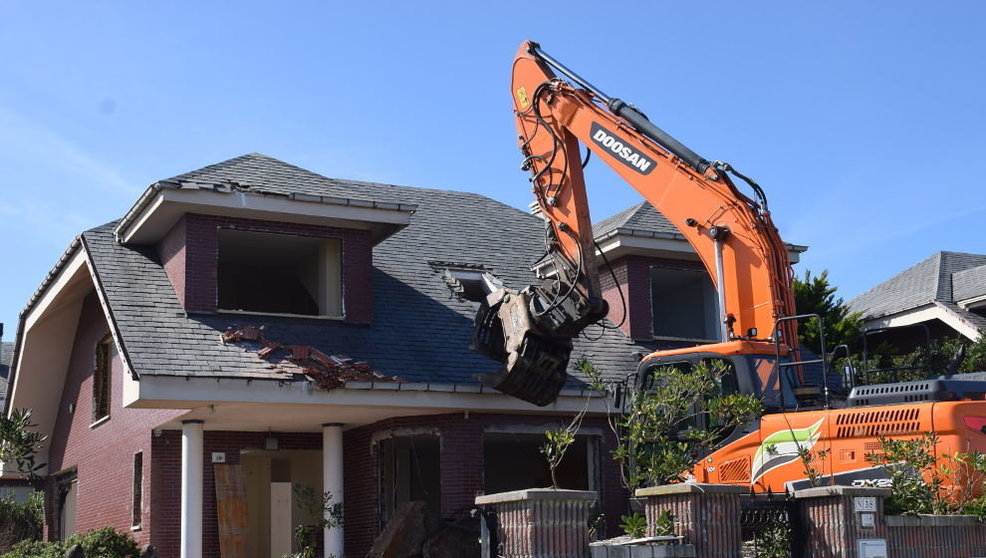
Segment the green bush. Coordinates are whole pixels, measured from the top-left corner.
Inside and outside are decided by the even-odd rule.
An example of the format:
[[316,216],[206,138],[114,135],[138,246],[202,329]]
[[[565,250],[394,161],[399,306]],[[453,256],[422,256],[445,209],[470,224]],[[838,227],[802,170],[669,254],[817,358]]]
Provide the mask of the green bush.
[[10,550],[15,543],[26,540],[35,540],[40,539],[42,533],[43,519],[43,492],[33,492],[27,502],[18,502],[11,496],[0,499],[0,553]]
[[24,540],[14,545],[11,551],[3,555],[3,558],[60,558],[64,555],[65,549],[61,542],[47,542],[31,540]]
[[111,527],[105,527],[82,534],[71,535],[65,542],[66,550],[77,544],[81,545],[85,551],[87,558],[113,558],[138,557],[140,553],[139,547],[129,533],[117,531]]
[[118,558],[139,557],[140,549],[129,533],[121,532],[109,527],[105,527],[82,534],[71,535],[66,541],[45,542],[35,541],[23,541],[15,545],[9,553],[5,554],[2,558],[62,558],[67,550],[78,544],[84,549],[86,558]]

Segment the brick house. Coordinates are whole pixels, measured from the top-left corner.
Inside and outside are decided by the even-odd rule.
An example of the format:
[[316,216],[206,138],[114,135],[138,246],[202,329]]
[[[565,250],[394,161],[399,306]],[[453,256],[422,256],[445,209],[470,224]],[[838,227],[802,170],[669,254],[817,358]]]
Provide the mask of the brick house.
[[[615,442],[603,416],[607,405],[575,377],[554,404],[540,408],[479,386],[473,375],[494,370],[498,365],[468,351],[475,305],[454,297],[445,279],[489,271],[512,287],[534,281],[530,267],[543,255],[541,219],[476,194],[330,179],[263,155],[249,154],[152,184],[120,220],[83,232],[72,243],[21,313],[5,410],[32,407],[38,427],[51,438],[40,460],[46,462],[46,536],[52,539],[107,525],[131,531],[141,544],[155,544],[163,557],[219,557],[221,535],[230,519],[216,511],[231,502],[243,504],[250,556],[278,555],[291,549],[291,527],[312,521],[292,498],[292,483],[328,491],[345,509],[345,526],[324,532],[325,554],[364,556],[397,504],[424,499],[446,519],[465,515],[477,494],[551,484],[538,450],[545,429],[564,423],[590,398],[591,412],[560,473],[562,487],[598,490],[610,534],[625,511],[626,496],[609,453]],[[689,246],[657,212],[643,203],[597,225],[597,237],[614,273],[604,272],[604,287],[620,329],[591,329],[572,356],[589,358],[611,382],[621,381],[634,371],[640,355],[656,347],[714,339],[715,296]],[[682,319],[672,320],[654,308],[669,308]],[[703,308],[695,320],[686,300]]]

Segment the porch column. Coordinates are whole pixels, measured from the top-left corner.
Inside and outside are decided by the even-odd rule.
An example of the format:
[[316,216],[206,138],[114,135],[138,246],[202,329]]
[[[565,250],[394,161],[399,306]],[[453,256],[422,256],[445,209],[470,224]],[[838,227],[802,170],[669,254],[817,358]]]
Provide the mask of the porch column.
[[182,473],[180,530],[181,542],[180,558],[202,558],[203,462],[204,445],[203,440],[203,420],[188,420],[182,422]]
[[[322,425],[323,429],[323,490],[332,494],[331,504],[343,504],[343,442],[342,423],[327,423]],[[325,558],[344,558],[344,535],[343,526],[338,527],[327,527],[324,531],[324,538]],[[327,512],[325,518],[331,520]]]

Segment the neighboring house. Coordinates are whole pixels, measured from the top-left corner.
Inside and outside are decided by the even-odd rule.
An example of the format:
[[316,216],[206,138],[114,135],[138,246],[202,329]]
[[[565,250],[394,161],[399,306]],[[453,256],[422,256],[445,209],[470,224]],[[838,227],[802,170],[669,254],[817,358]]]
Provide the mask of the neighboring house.
[[[598,246],[611,264],[613,274],[604,266],[601,272],[602,286],[610,306],[610,318],[615,322],[621,322],[623,309],[620,300],[620,291],[629,300],[627,317],[620,328],[630,337],[637,340],[653,340],[661,349],[719,341],[720,322],[716,292],[710,276],[681,233],[649,203],[642,202],[593,225]],[[790,262],[794,265],[807,247],[787,244]]]
[[[13,343],[4,342],[0,344],[0,404],[6,399],[10,365],[12,361],[14,345]],[[2,324],[0,324],[0,331],[2,331]]]
[[898,328],[897,338],[906,345],[919,345],[924,335],[920,328],[902,326],[926,326],[933,338],[959,335],[970,340],[977,340],[986,327],[986,255],[942,251],[935,254],[849,301],[847,305],[852,311],[861,313],[865,330],[872,330],[889,327]]
[[[577,374],[555,403],[540,408],[478,385],[474,374],[494,371],[498,364],[468,351],[475,305],[453,296],[445,279],[488,271],[515,288],[536,281],[530,269],[543,255],[541,219],[477,194],[331,179],[260,154],[249,154],[152,184],[120,220],[86,231],[76,238],[21,313],[6,408],[32,408],[40,430],[51,438],[39,461],[47,462],[46,536],[52,539],[107,525],[131,531],[141,544],[154,543],[164,558],[220,557],[220,539],[233,523],[217,510],[246,509],[249,556],[280,555],[291,550],[292,527],[314,521],[291,499],[292,482],[327,491],[345,507],[345,527],[325,531],[325,554],[363,556],[399,504],[424,499],[446,519],[462,518],[478,495],[551,483],[539,452],[544,430],[566,423],[590,398],[590,413],[559,474],[562,487],[598,490],[609,533],[614,533],[627,498],[610,453],[616,443],[604,417],[607,406],[597,394],[585,391]],[[595,327],[577,343],[573,358],[589,358],[611,382],[625,379],[657,341],[679,343],[711,338],[708,288],[688,244],[645,204],[602,222],[597,237],[620,285],[604,270],[604,286],[616,323],[624,312],[618,291],[631,299],[622,331]],[[652,310],[678,301],[657,298],[675,287],[702,306],[701,317],[679,330]],[[692,313],[680,304],[672,312],[685,319]]]

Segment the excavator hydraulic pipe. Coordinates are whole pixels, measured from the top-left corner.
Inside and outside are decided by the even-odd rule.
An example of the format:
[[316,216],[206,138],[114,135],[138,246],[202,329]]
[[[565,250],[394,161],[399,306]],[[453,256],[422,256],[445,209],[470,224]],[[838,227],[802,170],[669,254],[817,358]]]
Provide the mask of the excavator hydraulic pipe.
[[666,132],[654,124],[641,112],[631,104],[617,98],[611,98],[580,76],[543,51],[537,43],[532,43],[531,53],[567,77],[574,83],[590,92],[604,103],[610,111],[624,119],[643,135],[654,141],[660,146],[676,156],[700,173],[704,173],[710,162],[693,151]]

